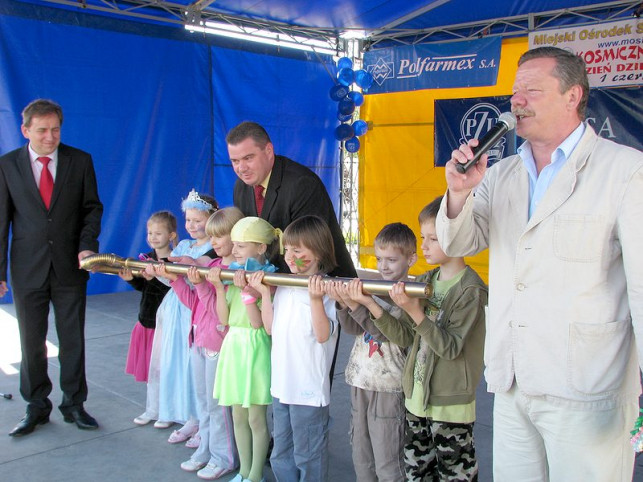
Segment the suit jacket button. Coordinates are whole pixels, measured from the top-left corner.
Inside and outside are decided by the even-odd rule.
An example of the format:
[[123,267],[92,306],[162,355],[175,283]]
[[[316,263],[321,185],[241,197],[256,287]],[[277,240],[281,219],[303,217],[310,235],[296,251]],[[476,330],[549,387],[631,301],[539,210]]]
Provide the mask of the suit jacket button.
[[48,243],[51,245],[53,245],[53,240],[49,240]]

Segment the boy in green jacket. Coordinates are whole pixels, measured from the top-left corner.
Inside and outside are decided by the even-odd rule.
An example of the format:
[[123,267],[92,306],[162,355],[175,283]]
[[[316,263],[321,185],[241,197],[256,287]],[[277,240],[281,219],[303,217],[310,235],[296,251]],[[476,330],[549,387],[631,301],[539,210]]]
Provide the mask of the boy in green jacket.
[[435,229],[435,222],[442,197],[438,197],[420,212],[419,219],[423,254],[427,262],[438,267],[418,277],[416,281],[431,283],[435,292],[429,300],[407,297],[403,282],[396,283],[390,291],[391,298],[406,314],[398,320],[386,313],[375,321],[377,328],[392,342],[401,346],[411,347],[405,364],[402,382],[406,409],[405,468],[407,481],[441,480],[477,481],[478,468],[473,438],[473,427],[475,419],[475,393],[482,373],[485,330],[485,311],[488,296],[487,287],[477,274],[465,264],[464,259],[447,257],[438,244]]

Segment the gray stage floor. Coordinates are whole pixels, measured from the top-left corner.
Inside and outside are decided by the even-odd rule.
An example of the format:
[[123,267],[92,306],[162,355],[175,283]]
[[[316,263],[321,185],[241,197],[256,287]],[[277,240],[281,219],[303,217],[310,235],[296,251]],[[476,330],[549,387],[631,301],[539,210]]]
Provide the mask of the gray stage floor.
[[[0,434],[0,480],[5,481],[143,481],[147,480],[164,481],[199,480],[196,475],[180,470],[179,464],[190,457],[192,451],[181,444],[173,445],[166,441],[172,430],[161,430],[148,426],[138,427],[131,420],[143,411],[145,402],[145,386],[123,372],[130,334],[137,313],[139,294],[134,292],[91,296],[88,300],[86,335],[87,341],[87,375],[89,387],[89,398],[85,408],[101,423],[98,431],[81,431],[71,424],[64,423],[59,412],[55,409],[48,424],[37,428],[34,433],[14,440],[6,435],[24,414],[25,406],[18,393],[19,352],[14,305],[0,305],[0,392],[13,394],[14,400],[0,399]],[[354,337],[342,336],[332,394],[331,409],[332,424],[330,438],[330,480],[336,482],[355,481],[348,435],[350,405],[348,388],[344,382],[344,368]],[[491,482],[491,421],[493,400],[481,384],[478,390],[477,419],[475,433],[481,482]],[[52,401],[55,406],[60,400],[57,379],[59,370],[57,358],[51,357],[49,363],[50,376],[55,380]],[[54,328],[49,329],[50,353],[56,354],[57,337]],[[643,464],[639,458],[634,481],[643,482]],[[264,473],[268,481],[274,480],[267,465]],[[232,478],[233,474],[218,480],[226,482]]]

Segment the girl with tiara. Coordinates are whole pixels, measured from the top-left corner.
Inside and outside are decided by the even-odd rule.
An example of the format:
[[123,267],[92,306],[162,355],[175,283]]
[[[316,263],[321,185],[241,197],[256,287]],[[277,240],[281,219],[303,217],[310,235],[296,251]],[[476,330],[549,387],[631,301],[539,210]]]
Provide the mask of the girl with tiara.
[[[180,465],[183,470],[196,473],[199,478],[209,480],[216,479],[234,470],[238,466],[237,453],[234,439],[231,409],[227,406],[220,406],[212,396],[216,370],[222,343],[228,328],[218,329],[220,325],[216,313],[216,298],[213,286],[205,280],[205,276],[193,265],[187,272],[187,279],[195,289],[179,274],[163,273],[170,281],[172,288],[177,294],[182,303],[192,310],[191,357],[198,411],[200,443],[197,450],[190,458]],[[206,224],[206,232],[210,238],[210,242],[218,258],[210,261],[206,266],[226,268],[234,261],[230,234],[234,224],[244,217],[242,212],[236,207],[227,207],[219,210],[210,216]]]
[[[170,290],[157,310],[157,327],[162,326],[161,332],[155,335],[154,343],[160,354],[159,413],[159,420],[153,425],[157,428],[167,428],[176,422],[186,424],[180,429],[174,431],[168,439],[169,443],[180,443],[195,435],[198,429],[195,389],[192,378],[188,338],[191,330],[191,311],[181,303],[175,292]],[[205,255],[212,249],[205,231],[205,226],[209,216],[218,209],[215,199],[210,196],[197,193],[194,188],[182,202],[181,208],[185,216],[185,228],[191,239],[182,240],[171,253],[170,261],[176,261],[185,256],[196,259]],[[161,278],[161,266],[147,266],[148,273],[151,268],[155,274]]]
[[[147,390],[146,409],[144,413],[134,419],[135,424],[144,425],[158,418],[158,366],[153,367],[150,371],[150,363],[153,341],[156,325],[156,313],[158,308],[169,288],[153,276],[143,271],[140,276],[134,277],[130,269],[122,268],[119,273],[120,277],[141,293],[138,321],[134,326],[131,336],[125,371],[135,377],[136,381],[147,382]],[[150,216],[147,222],[147,243],[153,250],[142,256],[144,260],[165,260],[170,254],[177,236],[177,221],[174,215],[168,211],[158,211]],[[149,377],[150,372],[153,376]]]
[[263,273],[254,273],[248,281],[261,295],[261,315],[266,330],[272,337],[271,393],[273,397],[274,445],[270,461],[274,475],[278,481],[314,481],[323,482],[328,480],[328,443],[330,388],[330,372],[335,350],[338,330],[334,300],[325,295],[323,275],[333,270],[336,265],[332,235],[326,222],[316,216],[304,216],[290,223],[283,234],[284,259],[292,274],[309,276],[308,288],[278,286],[271,301],[271,289],[262,283]]
[[222,345],[215,380],[213,394],[221,406],[232,406],[235,438],[240,460],[240,471],[231,482],[263,482],[262,474],[267,455],[270,438],[266,417],[267,407],[272,401],[270,393],[270,360],[271,340],[264,328],[256,297],[258,293],[247,284],[245,271],[256,271],[275,272],[275,267],[268,261],[278,250],[280,232],[263,219],[255,217],[246,217],[235,224],[231,233],[235,262],[230,265],[230,269],[237,269],[233,284],[225,288],[220,277],[220,268],[212,268],[206,278],[215,286],[217,314],[222,325],[230,327]]

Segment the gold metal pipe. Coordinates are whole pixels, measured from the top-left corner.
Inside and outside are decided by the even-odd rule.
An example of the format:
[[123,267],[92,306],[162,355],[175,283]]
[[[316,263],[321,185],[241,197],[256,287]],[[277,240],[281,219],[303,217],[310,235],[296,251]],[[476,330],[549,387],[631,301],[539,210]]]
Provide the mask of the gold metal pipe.
[[[95,254],[85,258],[80,262],[81,268],[91,271],[114,273],[113,268],[124,268],[144,270],[149,265],[157,265],[162,263],[157,261],[143,261],[132,258],[125,258],[112,254]],[[273,286],[307,287],[309,276],[303,275],[276,273],[265,273],[263,280],[265,284]],[[373,295],[386,296],[396,282],[381,280],[362,279],[362,285],[365,293]],[[424,298],[429,298],[433,291],[431,284],[416,282],[405,282],[405,292],[409,297]],[[166,269],[169,273],[186,275],[188,270],[192,265],[173,263],[165,263]],[[225,281],[233,281],[235,270],[221,269],[221,279]],[[327,277],[326,280],[331,281],[349,282],[352,278],[336,277]],[[197,271],[203,276],[207,275],[210,268],[197,266]]]
[[[103,265],[94,265],[92,270],[100,273],[114,275],[118,275],[122,268],[113,266]],[[131,269],[132,275],[136,277],[141,277],[142,275],[141,273],[143,270],[136,268]]]

